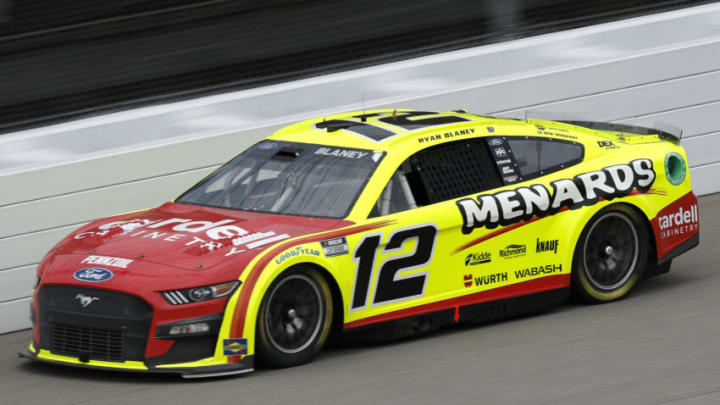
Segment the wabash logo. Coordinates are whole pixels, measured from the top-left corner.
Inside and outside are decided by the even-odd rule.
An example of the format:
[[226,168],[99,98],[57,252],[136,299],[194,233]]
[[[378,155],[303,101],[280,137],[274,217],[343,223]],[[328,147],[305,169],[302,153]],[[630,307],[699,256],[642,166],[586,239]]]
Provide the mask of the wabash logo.
[[530,219],[534,216],[540,217],[557,212],[564,207],[574,209],[594,204],[601,198],[608,200],[630,194],[634,188],[643,193],[649,190],[655,179],[652,161],[648,159],[638,159],[629,163],[605,167],[601,170],[580,174],[571,179],[562,179],[551,182],[552,193],[544,186],[539,184],[503,191],[493,194],[482,194],[474,198],[464,198],[456,202],[463,220],[462,233],[469,234],[473,229],[484,227],[491,229],[499,225],[503,226]]

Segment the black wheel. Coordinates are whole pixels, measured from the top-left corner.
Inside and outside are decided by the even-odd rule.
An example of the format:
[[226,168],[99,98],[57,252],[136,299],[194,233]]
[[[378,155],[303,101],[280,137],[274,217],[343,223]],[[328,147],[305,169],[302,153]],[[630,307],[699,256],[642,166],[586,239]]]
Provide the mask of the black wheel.
[[333,310],[330,289],[325,279],[311,267],[299,266],[276,279],[267,291],[260,308],[257,326],[257,354],[261,362],[273,367],[290,367],[309,362],[322,347],[327,339],[333,318]]
[[647,262],[649,241],[646,228],[636,212],[624,205],[615,205],[603,209],[592,218],[582,233],[575,250],[572,274],[573,291],[575,296],[583,301],[594,303],[610,302],[626,297],[642,276]]

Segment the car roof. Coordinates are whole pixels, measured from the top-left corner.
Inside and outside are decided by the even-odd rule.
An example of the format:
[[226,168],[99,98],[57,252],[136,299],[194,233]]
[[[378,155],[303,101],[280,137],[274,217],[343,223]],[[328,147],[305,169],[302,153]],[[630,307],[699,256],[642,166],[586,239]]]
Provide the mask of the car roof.
[[[462,139],[483,136],[509,136],[513,135],[540,136],[581,142],[588,141],[585,137],[595,138],[602,137],[601,131],[567,123],[532,119],[524,120],[471,114],[461,110],[442,112],[433,112],[404,109],[387,109],[349,112],[318,117],[302,121],[283,128],[275,132],[269,139],[286,141],[319,144],[340,147],[368,149],[378,151],[388,151],[399,149],[411,153],[431,145]],[[458,122],[444,123],[413,129],[406,129],[396,124],[409,115],[413,115],[409,120],[418,120],[429,118],[446,118],[438,121],[452,121],[454,116]],[[361,126],[372,131],[380,131],[386,134],[385,138],[372,139],[357,132]],[[365,122],[357,116],[366,116]]]

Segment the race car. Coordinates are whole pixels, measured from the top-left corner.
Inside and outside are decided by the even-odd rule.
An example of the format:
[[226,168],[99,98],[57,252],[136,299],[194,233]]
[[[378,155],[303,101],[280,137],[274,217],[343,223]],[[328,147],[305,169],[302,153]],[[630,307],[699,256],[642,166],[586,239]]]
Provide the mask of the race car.
[[453,111],[376,110],[342,114],[303,121],[280,130],[238,155],[174,200],[152,209],[96,220],[68,235],[47,254],[39,265],[31,312],[35,334],[24,356],[39,361],[101,369],[172,373],[193,377],[252,372],[256,360],[272,367],[295,366],[312,360],[333,333],[372,339],[389,339],[423,333],[458,323],[473,323],[539,310],[574,298],[594,304],[624,299],[642,278],[669,271],[672,259],[699,244],[698,202],[692,191],[686,156],[676,136],[664,131],[614,124],[507,119]]

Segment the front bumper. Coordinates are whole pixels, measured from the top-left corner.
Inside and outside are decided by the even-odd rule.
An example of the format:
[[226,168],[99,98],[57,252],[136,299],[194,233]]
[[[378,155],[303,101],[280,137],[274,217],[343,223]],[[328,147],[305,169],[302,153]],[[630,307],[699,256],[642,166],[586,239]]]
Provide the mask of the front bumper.
[[170,374],[178,374],[185,378],[198,378],[215,377],[247,373],[254,371],[254,356],[249,355],[234,363],[201,365],[184,367],[184,366],[165,365],[153,366],[137,361],[111,362],[92,360],[81,362],[76,358],[54,354],[46,350],[36,350],[32,342],[27,351],[18,353],[19,357],[41,362],[83,368],[113,371]]
[[[247,354],[247,347],[229,353],[226,347],[228,325],[224,325],[226,300],[214,300],[181,306],[171,306],[154,295],[144,298],[121,291],[104,290],[82,286],[58,285],[42,285],[35,293],[31,313],[34,325],[34,339],[22,357],[44,362],[88,368],[123,371],[179,374],[187,378],[237,374],[253,371],[253,356]],[[209,326],[209,330],[196,334],[174,337],[169,334],[170,327],[200,322]],[[93,301],[85,307],[77,302],[80,296],[92,297]]]

